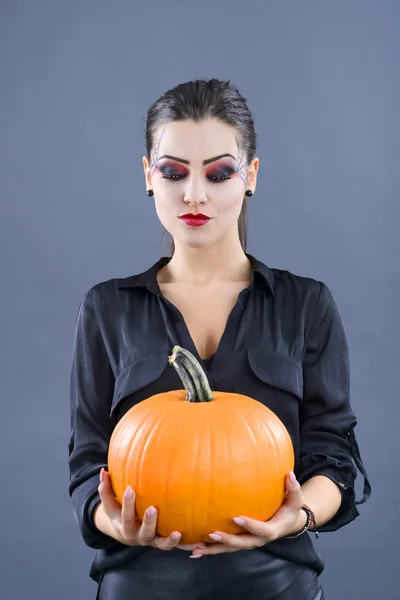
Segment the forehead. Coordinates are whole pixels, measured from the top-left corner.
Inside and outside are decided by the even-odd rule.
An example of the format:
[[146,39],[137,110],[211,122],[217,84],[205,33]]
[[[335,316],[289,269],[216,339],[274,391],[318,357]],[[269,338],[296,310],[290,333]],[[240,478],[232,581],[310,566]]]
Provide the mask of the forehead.
[[200,162],[205,159],[214,156],[225,153],[232,153],[236,158],[238,154],[237,139],[237,133],[235,129],[215,119],[209,119],[197,123],[189,120],[183,121],[177,121],[161,125],[155,133],[154,140],[154,147],[157,147],[157,155],[169,154],[190,160],[190,162]]

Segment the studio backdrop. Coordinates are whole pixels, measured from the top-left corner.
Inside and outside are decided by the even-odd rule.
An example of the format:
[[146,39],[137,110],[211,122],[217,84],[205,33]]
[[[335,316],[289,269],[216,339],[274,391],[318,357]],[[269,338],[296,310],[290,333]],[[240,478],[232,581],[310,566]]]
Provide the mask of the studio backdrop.
[[[166,90],[186,80],[214,77],[232,81],[246,98],[255,118],[260,164],[256,192],[249,203],[249,252],[269,265],[326,282],[338,302],[350,344],[352,403],[358,418],[357,437],[373,488],[371,500],[360,508],[361,516],[338,532],[321,534],[315,543],[327,566],[321,577],[327,599],[394,600],[398,598],[399,416],[399,208],[400,4],[394,0],[285,1],[221,0],[150,2],[92,0],[52,1],[0,0],[0,96],[1,384],[0,598],[7,600],[81,600],[95,598],[95,586],[88,575],[94,551],[83,543],[73,515],[68,490],[69,386],[73,339],[78,305],[85,292],[97,282],[143,271],[165,253],[153,200],[147,196],[141,156],[146,155],[144,129],[147,108]],[[362,496],[362,476],[357,477],[357,497]]]

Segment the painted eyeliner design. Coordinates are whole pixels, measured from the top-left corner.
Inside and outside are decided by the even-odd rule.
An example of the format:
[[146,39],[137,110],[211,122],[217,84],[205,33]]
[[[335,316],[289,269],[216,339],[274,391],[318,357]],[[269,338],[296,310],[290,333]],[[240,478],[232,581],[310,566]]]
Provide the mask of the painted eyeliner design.
[[154,172],[157,168],[157,164],[160,146],[161,142],[166,130],[166,127],[161,134],[160,138],[155,147],[153,154],[153,161],[151,167],[151,177],[154,173]]
[[236,139],[238,154],[238,167],[237,171],[238,173],[242,178],[245,184],[246,184],[246,177],[244,171],[243,172],[244,166],[244,152],[241,151],[237,140]]

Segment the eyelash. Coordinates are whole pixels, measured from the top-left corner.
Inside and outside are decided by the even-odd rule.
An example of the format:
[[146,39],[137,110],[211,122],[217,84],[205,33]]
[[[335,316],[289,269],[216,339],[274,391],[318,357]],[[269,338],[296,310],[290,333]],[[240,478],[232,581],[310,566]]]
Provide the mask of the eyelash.
[[[175,174],[168,174],[164,173],[162,177],[165,179],[173,181],[179,181],[183,179],[187,175]],[[207,177],[215,183],[221,183],[224,181],[233,179],[229,175],[218,177],[212,175],[212,176]]]

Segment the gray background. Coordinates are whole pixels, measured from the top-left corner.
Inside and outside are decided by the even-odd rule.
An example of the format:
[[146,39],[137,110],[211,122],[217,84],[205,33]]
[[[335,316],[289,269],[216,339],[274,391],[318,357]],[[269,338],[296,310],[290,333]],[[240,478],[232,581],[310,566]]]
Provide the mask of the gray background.
[[163,253],[153,201],[146,196],[141,158],[144,153],[144,121],[147,107],[168,88],[188,79],[214,77],[231,80],[242,91],[254,113],[259,142],[260,169],[256,194],[250,201],[250,251],[267,264],[326,281],[340,304],[351,347],[353,405],[359,419],[358,440],[374,489],[370,502],[361,507],[362,516],[339,532],[321,535],[316,544],[327,564],[321,579],[328,599],[398,599],[399,519],[398,444],[399,276],[398,260],[400,3],[395,1],[176,1],[0,1],[1,247],[1,482],[0,505],[1,524],[0,599],[94,599],[96,585],[87,577],[93,553],[81,540],[68,497],[69,375],[76,311],[82,295],[97,281],[143,271]]

